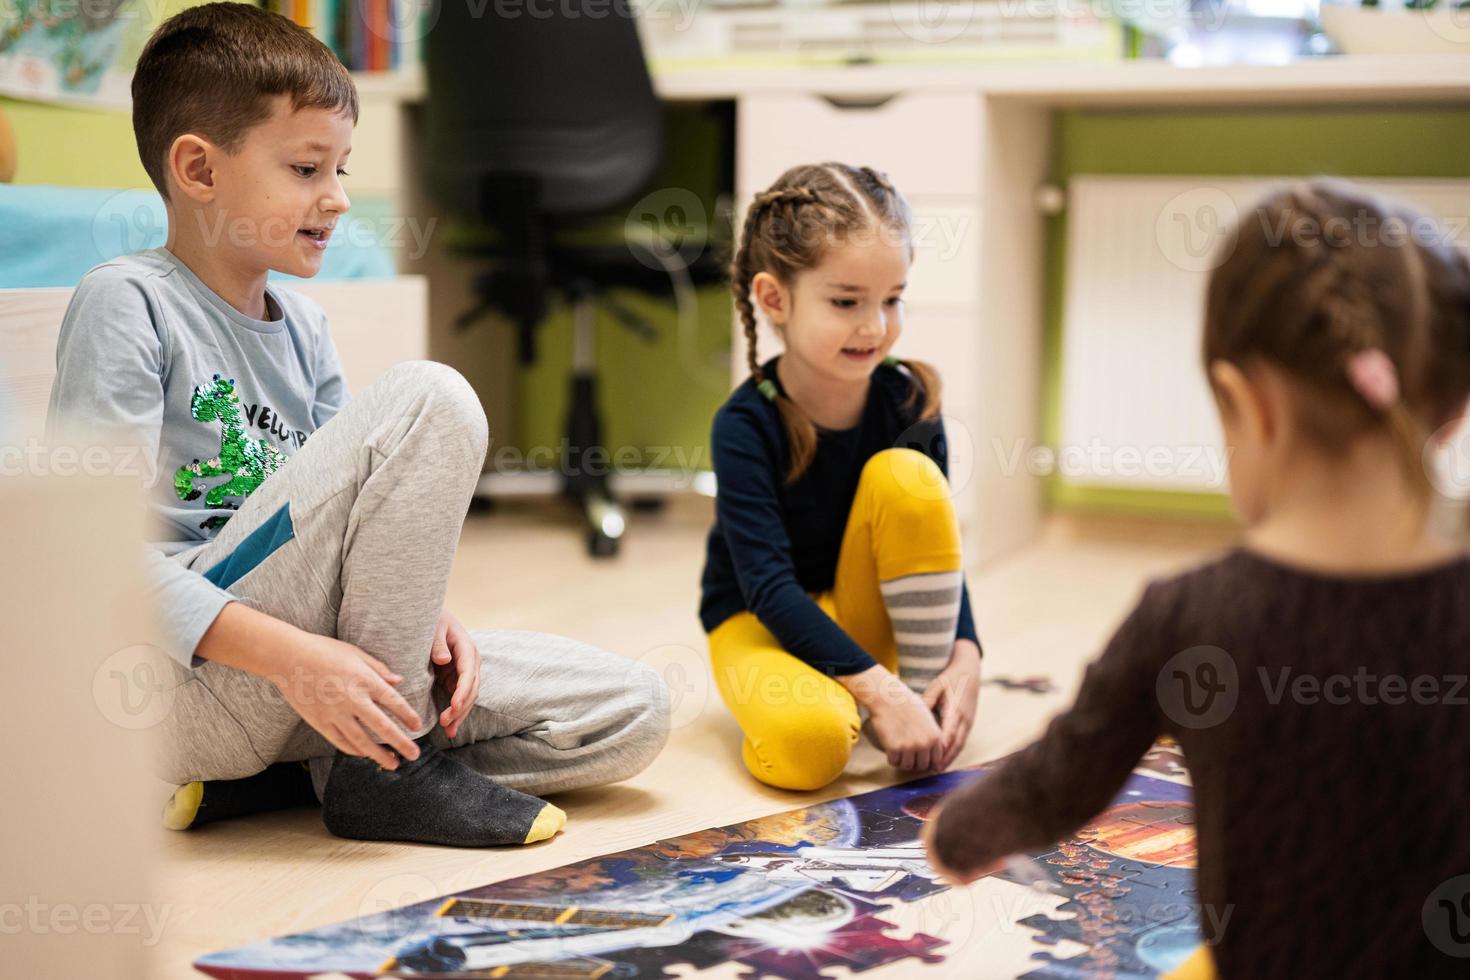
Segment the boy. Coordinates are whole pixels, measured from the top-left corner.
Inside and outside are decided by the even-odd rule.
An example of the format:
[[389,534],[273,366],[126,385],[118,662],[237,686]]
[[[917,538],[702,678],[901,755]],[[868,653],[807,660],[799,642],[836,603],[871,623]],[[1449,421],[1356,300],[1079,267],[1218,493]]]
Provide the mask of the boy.
[[667,694],[656,674],[639,665],[567,639],[514,631],[467,631],[442,605],[457,538],[487,449],[486,422],[475,393],[453,369],[427,362],[397,365],[350,402],[323,312],[310,301],[266,281],[270,269],[308,278],[317,272],[333,228],[350,207],[341,183],[359,105],[352,79],[326,47],[293,22],[252,5],[226,2],[190,8],[161,25],[143,49],[133,82],[134,126],[143,165],[167,202],[167,245],[98,265],[80,283],[62,324],[51,421],[81,420],[142,451],[149,464],[150,504],[167,538],[150,556],[151,583],[179,675],[165,729],[165,778],[180,784],[164,815],[174,829],[287,803],[314,789],[328,830],[347,838],[477,846],[533,842],[556,834],[566,815],[533,795],[626,778],[646,767],[667,737]]

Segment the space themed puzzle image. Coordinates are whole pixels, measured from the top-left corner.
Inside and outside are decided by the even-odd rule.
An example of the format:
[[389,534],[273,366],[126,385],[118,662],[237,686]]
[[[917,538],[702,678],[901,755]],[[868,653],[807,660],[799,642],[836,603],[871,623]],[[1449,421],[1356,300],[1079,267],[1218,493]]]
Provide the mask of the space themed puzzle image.
[[1200,941],[1194,886],[1195,842],[1190,790],[1166,747],[1155,749],[1106,811],[1074,837],[961,890],[935,880],[918,839],[927,815],[945,792],[984,774],[986,767],[964,770],[679,837],[321,928],[205,956],[195,968],[222,980],[306,979],[327,975],[361,978],[670,978],[719,966],[746,980],[769,977],[822,980],[904,963],[900,976],[947,975],[1042,978],[1150,978],[1180,963]]

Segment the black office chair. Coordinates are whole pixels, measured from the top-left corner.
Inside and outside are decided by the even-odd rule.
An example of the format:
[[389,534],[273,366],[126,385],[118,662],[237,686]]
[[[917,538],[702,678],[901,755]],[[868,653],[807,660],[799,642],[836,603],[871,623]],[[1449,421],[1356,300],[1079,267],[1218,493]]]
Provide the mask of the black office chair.
[[461,329],[497,309],[517,324],[519,360],[526,365],[536,358],[536,329],[551,309],[551,296],[561,296],[574,307],[574,352],[566,436],[570,449],[557,488],[580,505],[587,519],[589,551],[597,556],[615,555],[627,521],[604,472],[590,473],[582,461],[592,449],[602,450],[602,423],[596,395],[595,311],[600,304],[623,326],[652,341],[656,328],[605,293],[612,286],[665,295],[696,282],[717,281],[724,273],[711,254],[685,265],[674,251],[639,239],[598,246],[562,244],[564,233],[616,208],[628,208],[647,187],[662,160],[663,108],[654,93],[634,21],[609,9],[605,17],[568,16],[565,6],[538,8],[552,16],[532,16],[529,6],[516,17],[497,18],[493,4],[445,3],[425,42],[428,89],[424,118],[429,189],[444,207],[481,221],[496,233],[496,243],[472,250],[495,263],[475,280],[476,305],[456,321]]

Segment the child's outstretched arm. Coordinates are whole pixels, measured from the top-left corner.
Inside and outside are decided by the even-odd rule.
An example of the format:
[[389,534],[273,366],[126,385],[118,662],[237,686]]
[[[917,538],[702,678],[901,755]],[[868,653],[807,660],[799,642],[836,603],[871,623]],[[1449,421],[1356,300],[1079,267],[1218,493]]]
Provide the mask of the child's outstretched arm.
[[1039,740],[1002,763],[997,772],[974,781],[946,797],[926,836],[933,863],[965,881],[993,867],[1000,859],[1062,840],[1098,813],[1114,797],[1137,762],[1164,727],[1156,696],[1157,675],[1167,649],[1157,585],[1151,587],[1115,634],[1102,655],[1088,667],[1074,706],[1055,718]]

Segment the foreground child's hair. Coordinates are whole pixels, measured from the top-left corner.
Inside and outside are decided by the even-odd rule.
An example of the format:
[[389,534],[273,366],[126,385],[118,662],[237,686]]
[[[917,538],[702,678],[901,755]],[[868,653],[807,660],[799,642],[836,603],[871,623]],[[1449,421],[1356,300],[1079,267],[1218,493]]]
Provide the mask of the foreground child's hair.
[[[790,287],[797,274],[820,264],[828,246],[880,234],[911,248],[909,205],[884,175],[870,168],[830,162],[788,169],[768,190],[756,196],[749,208],[731,270],[732,291],[744,328],[750,372],[758,384],[766,380],[758,357],[755,311],[750,292],[754,275],[765,271]],[[812,421],[790,398],[778,393],[775,399],[791,447],[787,483],[798,480],[810,464],[816,449],[816,430]],[[924,400],[919,418],[932,418],[940,411],[940,381],[936,371],[922,361],[902,360],[915,382],[910,404],[916,403],[921,392]]]
[[166,156],[175,139],[184,134],[198,134],[229,152],[237,150],[248,130],[270,116],[269,96],[289,95],[293,109],[314,108],[343,111],[357,121],[359,106],[355,85],[345,67],[320,40],[290,20],[249,3],[217,2],[187,9],[166,21],[149,39],[141,54],[132,80],[133,126],[142,164],[156,187],[167,199]]
[[1284,369],[1294,381],[1293,401],[1305,440],[1330,454],[1340,453],[1359,435],[1384,426],[1393,435],[1412,486],[1427,498],[1431,487],[1423,455],[1428,436],[1461,414],[1470,395],[1470,261],[1434,221],[1405,207],[1388,203],[1344,182],[1322,180],[1271,194],[1242,219],[1225,243],[1224,257],[1207,289],[1203,351],[1206,369],[1221,360],[1248,370],[1252,362],[1265,361]]

